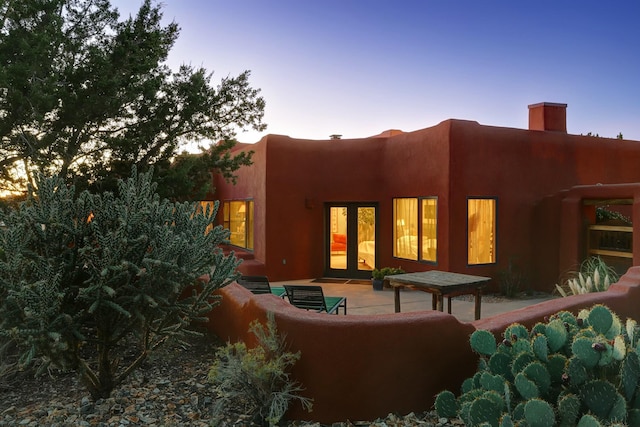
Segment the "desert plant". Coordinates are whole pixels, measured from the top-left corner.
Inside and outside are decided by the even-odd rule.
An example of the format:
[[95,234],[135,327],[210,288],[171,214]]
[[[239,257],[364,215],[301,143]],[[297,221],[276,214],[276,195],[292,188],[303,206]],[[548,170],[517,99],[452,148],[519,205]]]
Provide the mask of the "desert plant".
[[284,415],[292,400],[298,400],[307,411],[312,409],[312,400],[298,394],[304,389],[296,382],[291,379],[288,370],[300,359],[300,352],[292,353],[286,350],[285,336],[278,334],[276,322],[272,313],[268,313],[266,325],[262,325],[259,321],[252,321],[249,331],[254,334],[257,340],[257,346],[249,349],[244,342],[229,343],[218,352],[216,361],[209,372],[209,378],[216,389],[218,396],[214,409],[214,415],[216,419],[222,418],[233,403],[244,402],[244,412],[254,416],[254,421],[266,425],[276,425]]
[[63,369],[77,371],[94,399],[105,397],[149,356],[152,351],[170,339],[178,340],[190,333],[189,326],[193,321],[206,320],[206,315],[218,301],[212,292],[236,279],[238,261],[233,254],[225,257],[219,244],[227,241],[228,232],[219,226],[205,232],[212,224],[217,208],[200,213],[195,203],[174,203],[158,198],[151,174],[138,174],[134,168],[131,177],[119,183],[119,194],[104,193],[99,195],[83,192],[76,197],[73,187],[67,187],[60,178],[40,179],[34,195],[16,209],[1,213],[0,246],[5,253],[0,259],[0,335],[15,340],[20,350],[20,366],[26,366],[36,359]]
[[521,269],[513,258],[510,258],[507,269],[499,271],[499,279],[500,293],[510,298],[515,296],[526,287],[527,281],[527,274]]
[[390,267],[384,267],[380,269],[376,269],[372,270],[372,278],[378,280],[383,280],[385,276],[391,275],[402,274],[406,272],[402,269],[400,268]]
[[15,387],[15,376],[19,371],[19,367],[17,359],[17,352],[15,347],[15,343],[13,340],[0,337],[0,390],[10,389]]
[[477,329],[470,337],[471,348],[480,355],[479,369],[474,376],[464,381],[461,395],[457,398],[449,391],[442,392],[436,397],[435,406],[439,415],[444,417],[459,416],[467,425],[475,426],[487,423],[493,426],[506,425],[551,426],[595,425],[610,423],[625,423],[632,426],[640,425],[640,394],[637,389],[640,382],[640,343],[637,322],[629,318],[624,326],[619,318],[604,305],[596,305],[588,310],[582,310],[577,317],[565,310],[553,315],[545,323],[539,322],[530,330],[519,324],[512,324],[504,331],[504,339],[499,344],[492,333]]
[[609,288],[610,284],[618,281],[619,277],[615,270],[609,266],[598,256],[594,256],[587,259],[581,264],[580,271],[573,274],[574,277],[567,279],[564,287],[556,284],[556,288],[560,294],[564,297],[571,295],[583,294],[593,292],[600,292],[605,291]]

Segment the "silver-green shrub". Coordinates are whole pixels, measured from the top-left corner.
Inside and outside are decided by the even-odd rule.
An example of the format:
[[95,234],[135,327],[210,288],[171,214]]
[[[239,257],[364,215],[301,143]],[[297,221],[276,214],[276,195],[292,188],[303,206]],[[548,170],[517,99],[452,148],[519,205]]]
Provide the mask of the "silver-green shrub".
[[195,203],[173,203],[159,198],[150,174],[138,174],[134,168],[131,178],[120,181],[118,194],[92,194],[85,192],[77,195],[58,178],[41,178],[33,195],[16,209],[0,212],[0,272],[0,337],[15,340],[20,350],[20,365],[25,366],[37,359],[64,369],[76,370],[94,399],[106,397],[160,345],[171,339],[179,339],[190,333],[189,326],[193,321],[206,320],[206,315],[219,300],[212,292],[236,279],[237,258],[224,255],[219,245],[227,240],[229,232],[218,226],[206,231],[212,225],[217,209],[200,211]]
[[598,256],[594,256],[587,259],[582,263],[579,271],[572,274],[573,277],[568,278],[563,286],[556,284],[556,288],[563,297],[594,292],[602,292],[607,290],[611,284],[617,282],[619,277],[615,270],[609,266]]
[[222,420],[232,404],[240,405],[246,413],[252,415],[255,422],[265,425],[277,425],[285,414],[292,400],[298,400],[306,410],[311,411],[313,401],[298,394],[304,390],[301,385],[291,379],[288,370],[300,359],[300,352],[292,353],[286,350],[285,337],[278,334],[276,323],[272,313],[268,313],[267,323],[263,326],[258,320],[251,323],[250,332],[254,334],[257,340],[257,345],[250,349],[244,342],[230,343],[219,351],[216,360],[209,373],[209,378],[216,389],[218,396],[214,409],[214,419]]

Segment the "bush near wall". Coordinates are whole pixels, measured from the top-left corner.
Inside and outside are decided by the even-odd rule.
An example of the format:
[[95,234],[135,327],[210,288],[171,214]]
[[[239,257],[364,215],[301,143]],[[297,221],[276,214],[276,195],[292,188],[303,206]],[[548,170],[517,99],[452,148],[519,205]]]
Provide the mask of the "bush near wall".
[[0,276],[0,339],[12,340],[19,346],[21,367],[37,361],[43,370],[50,365],[66,370],[76,370],[94,399],[106,397],[158,347],[171,339],[178,340],[191,332],[189,326],[193,321],[208,320],[207,314],[220,300],[212,293],[235,280],[238,261],[233,255],[225,256],[219,246],[227,240],[228,232],[220,227],[212,227],[216,209],[203,212],[193,203],[173,203],[159,198],[150,174],[137,174],[134,168],[131,178],[120,182],[118,195],[83,192],[78,195],[59,178],[43,178],[38,181],[35,194],[17,208],[0,212]]

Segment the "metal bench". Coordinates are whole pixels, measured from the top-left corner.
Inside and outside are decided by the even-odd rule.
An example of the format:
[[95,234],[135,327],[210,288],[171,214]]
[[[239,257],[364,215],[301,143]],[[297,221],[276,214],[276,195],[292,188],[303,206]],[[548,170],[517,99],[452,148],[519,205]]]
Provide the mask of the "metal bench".
[[241,276],[236,282],[241,285],[255,294],[273,294],[282,298],[284,298],[285,294],[285,289],[282,287],[271,287],[268,278],[265,276]]
[[342,307],[345,316],[347,311],[347,301],[345,297],[340,297],[324,296],[323,291],[321,286],[311,285],[284,285],[287,297],[291,304],[301,309],[312,310],[318,312],[325,312],[331,314],[339,314],[339,309]]

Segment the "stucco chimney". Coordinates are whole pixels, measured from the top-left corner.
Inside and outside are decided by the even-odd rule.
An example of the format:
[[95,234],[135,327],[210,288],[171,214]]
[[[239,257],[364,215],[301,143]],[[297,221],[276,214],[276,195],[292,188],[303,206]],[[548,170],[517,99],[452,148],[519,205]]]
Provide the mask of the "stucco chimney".
[[544,103],[533,104],[528,106],[529,110],[529,130],[554,131],[563,132],[567,133],[566,122],[566,112],[567,104],[554,103],[542,102]]

